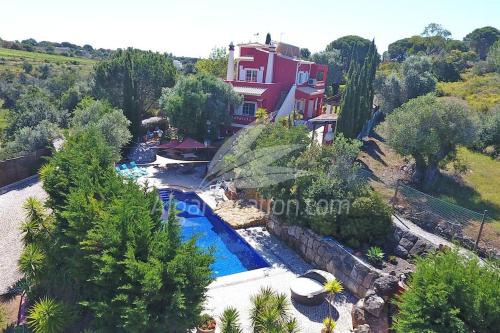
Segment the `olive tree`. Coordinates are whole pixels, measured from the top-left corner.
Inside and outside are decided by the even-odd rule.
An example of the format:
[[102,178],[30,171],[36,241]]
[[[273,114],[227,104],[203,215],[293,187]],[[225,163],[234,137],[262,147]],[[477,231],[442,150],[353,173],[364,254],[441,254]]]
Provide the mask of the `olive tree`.
[[475,140],[477,129],[476,121],[472,118],[470,111],[464,103],[455,99],[440,99],[430,94],[412,99],[387,116],[383,129],[386,135],[388,144],[400,154],[406,156],[412,156],[415,161],[414,181],[418,184],[427,187],[433,186],[439,175],[439,163],[446,158],[452,158],[458,145],[471,145]]

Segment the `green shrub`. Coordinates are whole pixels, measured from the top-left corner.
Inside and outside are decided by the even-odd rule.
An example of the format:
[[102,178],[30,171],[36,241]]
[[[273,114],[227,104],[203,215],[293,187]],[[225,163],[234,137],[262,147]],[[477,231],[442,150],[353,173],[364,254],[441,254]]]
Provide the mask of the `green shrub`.
[[339,215],[337,230],[338,237],[352,247],[357,248],[362,244],[377,245],[382,245],[390,229],[392,221],[391,218],[391,209],[376,192],[370,191],[363,196],[354,199],[349,212],[347,216]]
[[424,258],[417,258],[416,269],[409,283],[409,288],[400,298],[397,302],[400,312],[395,318],[394,329],[398,332],[410,333],[425,332],[492,332],[497,331],[500,324],[500,270],[487,263],[480,263],[477,258],[469,259],[460,255],[457,250],[432,254]]

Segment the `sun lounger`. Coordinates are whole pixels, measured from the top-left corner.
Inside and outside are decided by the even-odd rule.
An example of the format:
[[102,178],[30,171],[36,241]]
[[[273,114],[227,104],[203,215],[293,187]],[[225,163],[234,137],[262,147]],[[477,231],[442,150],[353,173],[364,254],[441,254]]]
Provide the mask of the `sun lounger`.
[[335,279],[333,275],[325,271],[319,270],[309,270],[304,274],[296,278],[290,285],[291,297],[299,303],[312,306],[321,304],[325,299],[327,293],[323,286],[328,280]]

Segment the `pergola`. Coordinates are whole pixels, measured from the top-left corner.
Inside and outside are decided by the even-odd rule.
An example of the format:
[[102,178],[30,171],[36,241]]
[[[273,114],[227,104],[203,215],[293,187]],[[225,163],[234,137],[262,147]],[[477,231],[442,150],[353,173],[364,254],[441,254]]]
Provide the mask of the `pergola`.
[[318,127],[328,125],[332,125],[334,137],[335,137],[336,131],[336,125],[338,118],[338,114],[334,113],[326,114],[326,113],[318,116],[307,121],[312,125],[313,129],[312,136],[312,141],[310,142],[314,142],[314,138],[315,132]]

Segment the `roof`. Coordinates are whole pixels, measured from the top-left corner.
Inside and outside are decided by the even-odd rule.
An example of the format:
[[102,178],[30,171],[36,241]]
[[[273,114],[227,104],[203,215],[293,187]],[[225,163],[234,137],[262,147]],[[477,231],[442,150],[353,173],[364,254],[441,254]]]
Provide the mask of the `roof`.
[[320,124],[331,123],[336,122],[338,118],[338,114],[334,113],[330,114],[325,114],[327,113],[323,114],[322,114],[314,118],[308,120],[309,123]]
[[175,145],[175,149],[191,149],[208,148],[204,144],[194,139],[188,137],[183,140],[182,143],[181,143],[176,146]]
[[247,86],[233,86],[234,91],[241,94],[246,95],[256,96],[260,96],[268,89],[264,88],[255,87]]
[[153,148],[165,149],[174,148],[178,145],[179,145],[179,141],[177,140],[172,140],[168,142],[157,146]]
[[312,95],[315,94],[324,94],[325,90],[323,89],[319,89],[311,87],[305,86],[307,87],[299,87],[296,89],[306,94]]

